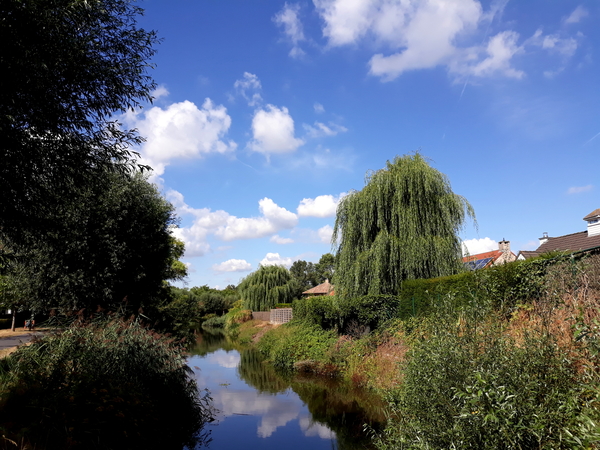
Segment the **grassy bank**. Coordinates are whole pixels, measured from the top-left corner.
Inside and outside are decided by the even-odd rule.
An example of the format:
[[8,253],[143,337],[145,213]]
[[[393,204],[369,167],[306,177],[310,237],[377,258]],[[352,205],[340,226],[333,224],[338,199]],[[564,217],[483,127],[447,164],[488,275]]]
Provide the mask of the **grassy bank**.
[[[466,289],[462,281],[443,280],[444,285],[454,287],[444,292],[438,289],[422,311],[414,316],[399,308],[403,299],[369,298],[346,300],[333,297],[302,300],[294,305],[295,320],[266,332],[255,346],[277,367],[289,371],[307,371],[345,378],[355,384],[380,391],[388,400],[393,413],[384,432],[374,437],[380,449],[435,449],[458,448],[496,449],[528,449],[597,448],[600,438],[600,363],[600,254],[575,261],[558,259],[551,264],[544,262],[530,269],[517,266],[482,274]],[[239,325],[237,332],[252,340],[259,331],[252,323]],[[471,284],[474,278],[461,276]]]

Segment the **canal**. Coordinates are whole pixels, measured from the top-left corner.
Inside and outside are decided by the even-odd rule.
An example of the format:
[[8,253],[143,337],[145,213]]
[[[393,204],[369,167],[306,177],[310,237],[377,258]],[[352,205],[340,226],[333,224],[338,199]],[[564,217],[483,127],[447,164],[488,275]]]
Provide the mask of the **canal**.
[[204,331],[198,338],[196,346],[191,349],[188,364],[192,368],[200,389],[208,389],[215,409],[215,421],[207,425],[204,431],[209,431],[211,441],[208,445],[211,450],[240,449],[259,449],[264,450],[285,448],[289,450],[302,449],[330,449],[350,450],[371,448],[369,432],[365,431],[365,424],[376,430],[380,428],[384,419],[383,402],[373,394],[331,379],[312,376],[284,377],[263,361],[257,350],[242,348],[221,334],[211,334]]

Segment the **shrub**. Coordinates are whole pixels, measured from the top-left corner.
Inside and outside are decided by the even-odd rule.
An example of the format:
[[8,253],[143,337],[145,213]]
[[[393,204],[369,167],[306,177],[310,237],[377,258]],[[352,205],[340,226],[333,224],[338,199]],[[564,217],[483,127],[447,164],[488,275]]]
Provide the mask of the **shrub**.
[[3,376],[0,416],[3,434],[17,441],[24,437],[36,448],[58,449],[73,448],[119,448],[142,449],[151,448],[180,449],[184,445],[195,445],[199,438],[195,437],[203,424],[211,418],[207,397],[200,398],[195,380],[190,377],[190,370],[186,365],[182,350],[165,337],[146,329],[136,321],[115,321],[107,323],[75,326],[22,347],[2,361]]
[[393,404],[396,414],[378,445],[380,449],[403,448],[439,449],[456,448],[499,449],[544,449],[585,448],[598,438],[591,419],[586,416],[586,395],[577,371],[563,355],[553,338],[542,330],[531,330],[518,342],[503,332],[501,320],[496,316],[474,308],[467,309],[460,313],[447,308],[421,321],[418,333],[413,333],[413,348],[404,370],[404,383],[396,393]]
[[366,332],[376,328],[382,323],[395,315],[399,299],[395,296],[381,295],[368,295],[355,298],[343,298],[336,296],[321,296],[298,300],[293,303],[293,310],[295,319],[319,326],[327,330],[335,329],[342,334],[356,334],[353,330],[362,330]]
[[202,323],[202,327],[205,328],[221,328],[225,327],[225,323],[226,319],[225,316],[216,316],[212,315],[212,317],[210,317]]
[[324,364],[327,362],[327,352],[335,343],[337,339],[335,332],[324,330],[318,326],[304,323],[290,322],[267,332],[258,343],[258,348],[276,368],[287,370],[293,370],[295,362],[307,361]]

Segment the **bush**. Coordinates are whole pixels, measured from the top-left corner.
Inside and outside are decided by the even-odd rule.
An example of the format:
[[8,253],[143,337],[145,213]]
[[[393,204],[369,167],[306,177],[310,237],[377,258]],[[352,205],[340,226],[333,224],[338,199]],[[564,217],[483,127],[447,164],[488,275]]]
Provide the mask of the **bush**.
[[186,365],[182,350],[165,337],[146,329],[136,321],[114,321],[109,323],[75,326],[22,347],[2,361],[3,381],[1,385],[0,423],[3,434],[17,441],[23,438],[36,448],[58,449],[93,448],[116,448],[145,449],[150,448],[181,449],[183,445],[194,446],[198,440],[197,433],[204,423],[211,419],[207,397],[200,398],[195,380],[190,377],[190,370]]
[[215,316],[211,314],[212,317],[210,317],[202,323],[202,327],[205,328],[224,328],[226,319],[225,316]]
[[518,341],[503,332],[501,320],[496,316],[474,308],[459,312],[447,309],[423,320],[417,331],[413,330],[413,349],[404,371],[404,384],[395,394],[394,409],[397,417],[388,423],[388,427],[378,445],[379,449],[406,448],[431,449],[464,448],[491,449],[547,449],[586,448],[598,438],[594,423],[586,414],[595,409],[586,406],[590,402],[576,370],[564,356],[552,337],[542,330],[532,330]]
[[292,370],[295,363],[302,361],[310,361],[311,363],[324,364],[327,362],[327,352],[335,343],[337,339],[336,335],[334,331],[326,331],[317,326],[304,323],[298,323],[290,322],[267,332],[258,343],[258,348],[276,368],[287,370]]
[[381,324],[395,315],[398,305],[398,300],[397,296],[381,295],[369,295],[355,298],[343,298],[336,296],[318,296],[294,301],[293,306],[294,319],[316,325],[328,330],[336,330],[342,334],[356,334],[353,330],[361,330],[365,333],[376,328]]

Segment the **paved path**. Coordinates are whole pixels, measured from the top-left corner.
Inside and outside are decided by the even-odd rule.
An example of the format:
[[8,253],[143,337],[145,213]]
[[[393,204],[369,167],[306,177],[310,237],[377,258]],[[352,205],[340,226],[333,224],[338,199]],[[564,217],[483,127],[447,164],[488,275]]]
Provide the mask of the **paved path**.
[[21,332],[15,331],[14,335],[9,336],[0,338],[0,351],[6,349],[16,347],[20,345],[28,342],[35,336],[41,336],[43,333],[34,331],[32,332],[23,331]]

